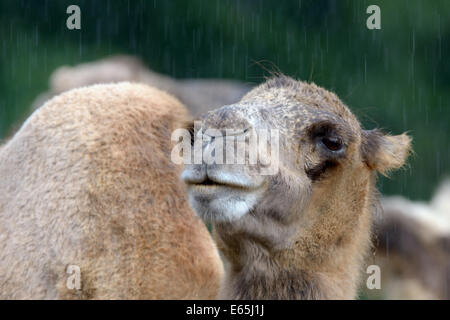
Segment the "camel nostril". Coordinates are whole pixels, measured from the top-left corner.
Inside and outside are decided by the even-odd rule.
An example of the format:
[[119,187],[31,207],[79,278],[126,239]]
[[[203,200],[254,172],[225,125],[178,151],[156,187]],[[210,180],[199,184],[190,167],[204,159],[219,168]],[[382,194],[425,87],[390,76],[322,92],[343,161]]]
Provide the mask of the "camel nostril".
[[251,127],[247,127],[244,129],[237,128],[233,129],[225,130],[224,132],[224,136],[239,136],[248,134],[252,128]]

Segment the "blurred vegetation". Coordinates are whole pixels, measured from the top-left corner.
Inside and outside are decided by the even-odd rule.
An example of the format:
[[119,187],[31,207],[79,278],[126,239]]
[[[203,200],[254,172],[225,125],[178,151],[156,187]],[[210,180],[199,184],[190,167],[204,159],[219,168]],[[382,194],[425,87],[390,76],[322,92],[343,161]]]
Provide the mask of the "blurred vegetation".
[[[392,133],[407,131],[413,136],[415,153],[408,168],[389,179],[382,178],[379,183],[383,192],[401,194],[417,199],[428,199],[443,176],[449,173],[450,145],[449,125],[450,113],[450,65],[448,58],[450,51],[450,4],[448,0],[434,1],[355,1],[340,1],[188,0],[71,1],[59,0],[34,0],[0,1],[0,139],[5,138],[12,133],[31,112],[30,105],[36,96],[47,89],[48,78],[54,69],[64,64],[71,65],[119,53],[138,55],[152,69],[178,78],[191,77],[233,78],[256,84],[262,81],[268,74],[265,69],[281,71],[294,77],[314,82],[337,93],[356,113],[366,128],[381,127]],[[82,10],[81,30],[67,30],[66,25],[66,7],[71,4],[78,4]],[[381,7],[382,30],[368,30],[366,26],[366,7],[375,3]]]

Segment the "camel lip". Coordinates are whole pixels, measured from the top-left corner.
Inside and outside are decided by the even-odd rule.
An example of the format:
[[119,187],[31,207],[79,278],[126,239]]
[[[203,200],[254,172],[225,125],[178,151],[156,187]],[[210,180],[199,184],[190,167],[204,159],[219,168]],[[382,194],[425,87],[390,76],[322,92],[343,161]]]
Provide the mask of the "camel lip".
[[230,183],[216,181],[208,177],[204,180],[200,182],[196,181],[185,181],[188,187],[198,189],[210,190],[220,188],[227,188],[241,190],[246,191],[250,191],[256,189],[256,188],[247,185]]
[[208,170],[203,173],[198,173],[194,171],[186,170],[182,173],[181,178],[187,186],[189,190],[208,190],[208,192],[221,188],[239,191],[245,191],[249,192],[262,188],[263,183],[256,180],[248,176],[232,172],[228,172],[224,170]]
[[236,190],[247,191],[251,191],[259,189],[261,185],[258,185],[241,181],[226,179],[221,179],[214,176],[205,176],[202,180],[185,178],[183,179],[185,184],[187,185],[190,190],[208,191],[210,192],[219,188],[224,188]]

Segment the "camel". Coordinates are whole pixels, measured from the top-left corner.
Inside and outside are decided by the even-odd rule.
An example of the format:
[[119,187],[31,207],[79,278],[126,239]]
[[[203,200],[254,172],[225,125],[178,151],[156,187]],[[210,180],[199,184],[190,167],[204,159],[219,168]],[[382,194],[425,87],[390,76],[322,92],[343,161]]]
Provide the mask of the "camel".
[[115,55],[91,62],[81,64],[74,66],[62,66],[55,70],[52,74],[49,82],[50,90],[38,96],[31,108],[36,109],[51,97],[55,95],[72,89],[95,84],[128,81],[143,83],[167,92],[176,97],[187,107],[190,113],[195,117],[210,110],[217,108],[223,105],[233,103],[239,101],[242,96],[250,90],[250,86],[238,81],[219,79],[174,79],[170,77],[156,72],[147,68],[141,60],[133,56],[121,55]]
[[0,269],[0,299],[215,299],[222,278],[223,268],[214,243],[206,227],[189,206],[184,185],[178,180],[182,169],[170,161],[171,131],[181,126],[188,117],[186,109],[177,99],[161,91],[141,84],[119,83],[120,84],[97,85],[71,90],[55,97],[33,113],[20,129],[0,150]]
[[[320,87],[280,75],[269,80],[249,92],[237,103],[209,112],[200,118],[201,128],[195,132],[223,132],[228,130],[248,141],[261,130],[279,130],[279,158],[269,158],[271,163],[278,163],[278,170],[272,175],[260,174],[265,165],[260,163],[249,165],[247,153],[245,164],[205,162],[187,163],[181,177],[187,186],[190,203],[199,216],[212,224],[216,243],[225,264],[225,280],[219,292],[219,298],[228,299],[353,299],[356,295],[364,260],[371,245],[372,215],[377,206],[376,178],[377,172],[386,175],[392,170],[402,167],[410,151],[411,138],[405,134],[392,136],[377,130],[363,130],[357,119],[336,95]],[[212,134],[211,139],[202,144],[206,151],[219,135]],[[268,147],[262,158],[272,157]],[[193,131],[192,124],[187,127]]]
[[374,234],[375,253],[366,263],[380,265],[381,273],[381,290],[365,290],[364,294],[369,298],[400,299],[450,299],[449,287],[450,286],[450,217],[448,208],[449,198],[449,181],[444,181],[438,189],[430,203],[413,201],[397,196],[384,197],[381,201],[383,212],[381,218],[375,223]]
[[440,216],[441,216],[445,219],[450,222],[450,178],[448,177],[443,180],[443,181],[439,186],[433,197],[431,201],[431,207],[438,212]]

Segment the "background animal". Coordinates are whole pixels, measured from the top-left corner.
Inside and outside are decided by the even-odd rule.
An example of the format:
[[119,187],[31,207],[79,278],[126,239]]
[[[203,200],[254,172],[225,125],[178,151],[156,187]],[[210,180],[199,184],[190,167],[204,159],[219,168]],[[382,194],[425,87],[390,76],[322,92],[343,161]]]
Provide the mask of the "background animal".
[[237,102],[244,94],[250,90],[250,86],[241,82],[237,81],[218,79],[182,79],[178,80],[162,74],[160,74],[148,69],[138,58],[130,56],[118,55],[87,63],[83,63],[72,67],[68,66],[62,66],[55,70],[51,76],[49,81],[50,91],[39,95],[33,104],[33,109],[37,108],[54,95],[72,89],[94,84],[124,81],[129,81],[143,83],[147,84],[165,91],[175,96],[185,105],[193,116],[198,116],[203,113],[221,106]]
[[450,299],[450,212],[449,208],[450,196],[449,181],[445,180],[441,185],[429,203],[412,201],[399,196],[384,197],[381,202],[383,210],[375,225],[374,251],[367,263],[380,266],[382,280],[380,290],[369,290],[364,288],[362,296],[372,299]]
[[[222,265],[215,246],[205,226],[189,207],[183,186],[179,181],[180,168],[170,161],[170,137],[172,130],[181,126],[188,115],[182,104],[167,93],[139,84],[120,83],[105,85],[96,85],[70,91],[54,97],[33,113],[20,129],[0,150],[0,269],[0,299],[208,299],[216,297],[222,274]],[[81,271],[81,289],[73,289],[67,284],[73,265]]]
[[[334,94],[320,87],[280,75],[253,89],[238,103],[209,112],[202,117],[201,133],[215,137],[204,143],[204,154],[217,154],[223,132],[235,130],[229,138],[236,136],[247,142],[246,165],[220,162],[209,163],[204,159],[202,163],[186,165],[182,176],[187,185],[191,205],[204,220],[212,223],[217,244],[225,260],[226,277],[219,297],[235,299],[350,299],[356,297],[362,267],[370,247],[372,218],[376,201],[375,181],[377,172],[384,174],[403,165],[409,153],[411,139],[405,134],[394,136],[384,134],[377,130],[363,130],[355,116]],[[259,154],[258,164],[250,164],[249,159],[252,148],[248,141],[261,138],[261,130],[277,130],[279,138],[278,144],[272,142]],[[279,168],[272,173],[264,174],[268,159]],[[227,159],[228,143],[224,141],[223,159]],[[278,145],[279,152],[271,153]]]

